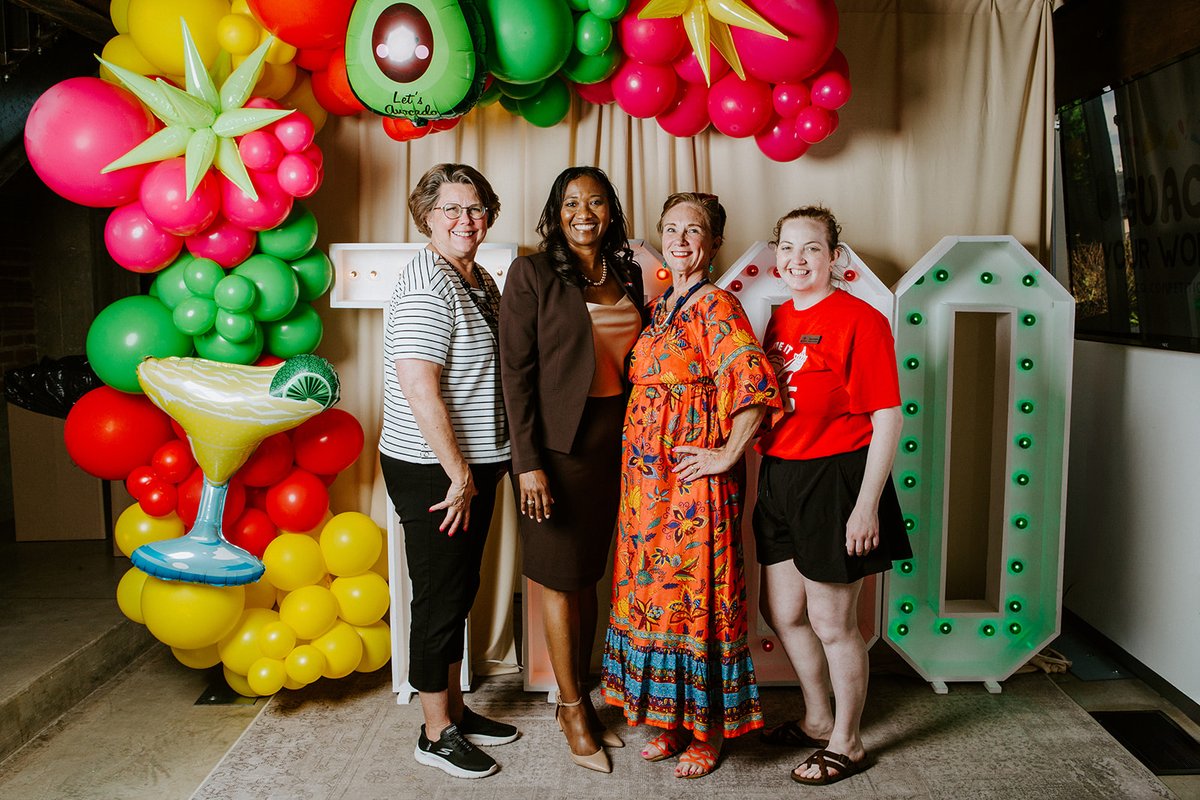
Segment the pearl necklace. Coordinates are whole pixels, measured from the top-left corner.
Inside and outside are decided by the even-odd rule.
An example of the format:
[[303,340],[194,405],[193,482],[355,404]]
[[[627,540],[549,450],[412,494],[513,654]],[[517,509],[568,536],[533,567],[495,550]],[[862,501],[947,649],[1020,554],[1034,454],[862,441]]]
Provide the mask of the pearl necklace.
[[589,278],[580,269],[580,275],[586,283],[593,287],[598,287],[602,286],[606,283],[608,274],[606,257],[601,257],[602,270],[598,280],[594,281]]

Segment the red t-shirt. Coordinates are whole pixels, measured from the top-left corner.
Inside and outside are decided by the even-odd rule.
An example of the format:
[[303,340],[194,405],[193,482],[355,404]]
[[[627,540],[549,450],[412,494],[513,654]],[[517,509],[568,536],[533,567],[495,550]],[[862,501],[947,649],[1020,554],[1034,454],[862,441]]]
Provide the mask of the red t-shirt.
[[772,427],[761,436],[757,449],[764,454],[792,460],[810,459],[851,452],[870,444],[872,433],[871,412],[900,405],[900,400],[894,343],[888,320],[872,306],[842,290],[837,290],[807,310],[798,311],[790,300],[776,309],[765,332],[764,349],[775,370],[784,400],[784,409],[772,415]]

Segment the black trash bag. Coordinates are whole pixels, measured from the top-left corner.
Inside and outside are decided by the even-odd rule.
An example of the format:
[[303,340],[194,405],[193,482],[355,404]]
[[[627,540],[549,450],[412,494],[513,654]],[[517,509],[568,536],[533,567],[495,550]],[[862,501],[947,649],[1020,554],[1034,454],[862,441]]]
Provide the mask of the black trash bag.
[[61,418],[65,418],[73,405],[81,396],[94,389],[104,385],[89,365],[86,356],[74,355],[58,359],[44,358],[37,364],[11,369],[5,373],[5,399],[10,403],[31,411]]

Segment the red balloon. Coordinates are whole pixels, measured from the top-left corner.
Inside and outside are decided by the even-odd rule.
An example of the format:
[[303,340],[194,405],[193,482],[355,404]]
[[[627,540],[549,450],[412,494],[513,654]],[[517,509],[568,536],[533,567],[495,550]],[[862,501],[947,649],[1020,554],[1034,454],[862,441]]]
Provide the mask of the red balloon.
[[694,50],[689,47],[673,62],[673,66],[678,76],[689,83],[700,83],[711,86],[731,71],[731,67],[716,49],[710,45],[710,75],[707,82]]
[[185,243],[188,250],[193,256],[211,259],[227,269],[239,264],[251,255],[257,243],[257,234],[220,216],[208,228],[193,236],[187,237]]
[[406,118],[383,117],[381,122],[385,132],[391,139],[401,142],[410,141],[424,137],[434,129],[428,125],[418,126]]
[[688,41],[680,17],[673,17],[657,19],[639,19],[638,14],[649,0],[634,0],[620,19],[618,31],[621,49],[631,59],[648,63],[663,63],[670,62],[678,56]]
[[157,450],[152,459],[151,465],[157,477],[170,484],[177,484],[183,481],[194,471],[196,464],[189,443],[185,440],[175,439],[164,444]]
[[620,108],[631,116],[642,118],[655,117],[667,110],[675,100],[678,78],[674,70],[669,66],[639,62],[628,58],[612,77],[612,88],[616,101]]
[[285,42],[299,48],[328,49],[338,46],[345,41],[349,18],[355,0],[249,0],[248,4],[254,15],[269,30]]
[[795,82],[815,73],[829,58],[837,42],[839,26],[838,13],[834,0],[758,0],[754,5],[763,17],[788,36],[785,41],[738,26],[730,26],[731,36],[747,75],[771,82]]
[[268,490],[264,487],[246,487],[246,508],[254,508],[265,511],[266,507],[266,496]]
[[328,490],[322,481],[314,474],[301,469],[296,469],[267,491],[266,510],[272,522],[282,530],[298,532],[308,531],[320,524],[328,508],[329,500]]
[[257,200],[252,199],[233,183],[223,176],[219,180],[222,196],[222,207],[224,215],[228,220],[251,231],[269,230],[281,224],[291,211],[293,200],[279,185],[277,178],[273,172],[251,172],[251,181],[258,196]]
[[171,427],[176,439],[177,438],[187,441],[189,436],[181,425],[173,419],[170,419]]
[[[198,467],[190,476],[177,487],[178,497],[178,513],[188,529],[194,525],[203,486],[203,472]],[[228,528],[242,513],[245,507],[246,493],[244,485],[236,478],[229,481],[222,518],[222,529]]]
[[292,61],[300,68],[313,73],[325,69],[335,53],[334,50],[305,48],[299,50]]
[[272,366],[283,363],[285,359],[272,354],[266,353],[261,356],[254,362],[254,366]]
[[148,170],[139,190],[139,198],[147,217],[157,226],[168,233],[183,237],[195,235],[213,223],[220,209],[220,193],[214,176],[211,171],[205,173],[192,194],[188,197],[185,158],[172,158],[157,163]]
[[681,82],[679,89],[680,95],[678,101],[670,108],[655,118],[662,129],[671,135],[681,138],[695,136],[707,128],[710,123],[708,104],[709,88],[703,84]]
[[64,438],[68,454],[75,463],[87,473],[105,480],[125,480],[136,467],[148,464],[158,448],[173,437],[170,419],[143,395],[128,394],[107,386],[101,386],[87,393],[76,402],[68,414],[64,430]]
[[779,162],[787,162],[797,159],[807,151],[810,145],[799,137],[794,117],[782,117],[775,115],[765,128],[755,136],[756,144],[765,156]]
[[158,479],[153,469],[148,466],[140,466],[133,469],[129,474],[125,481],[126,489],[133,498],[139,500],[148,487]]
[[811,97],[812,104],[830,110],[840,109],[849,100],[851,93],[851,87],[849,79],[840,73],[832,71],[819,74],[812,82]]
[[584,101],[598,105],[606,105],[615,101],[612,88],[612,76],[594,84],[571,84],[575,91]]
[[457,126],[462,120],[462,116],[445,119],[434,119],[429,121],[430,126],[437,132],[446,131],[450,130]]
[[825,65],[817,73],[831,72],[835,72],[848,79],[850,78],[850,67],[847,59],[840,49],[835,48]]
[[311,81],[314,98],[330,113],[345,116],[352,116],[364,111],[365,107],[352,90],[348,81],[344,51],[339,49],[331,56],[326,67],[313,73]]
[[806,142],[813,144],[817,143],[828,137],[833,129],[832,112],[817,106],[809,106],[800,110],[796,117],[796,127],[799,137]]
[[322,475],[335,475],[353,464],[362,452],[364,441],[363,427],[353,415],[341,409],[334,408],[323,412],[300,425],[291,433],[296,465],[308,471]]
[[809,86],[804,82],[793,84],[782,83],[773,87],[773,105],[776,113],[783,117],[794,117],[801,109],[811,103]]
[[246,550],[255,556],[261,558],[268,544],[280,533],[265,511],[258,508],[248,508],[235,522],[230,528],[224,531],[226,538],[229,542]]
[[737,138],[751,136],[764,128],[769,122],[773,112],[772,93],[769,84],[751,77],[744,81],[731,72],[712,86],[708,96],[708,110],[714,127],[728,136]]
[[163,517],[175,512],[178,501],[178,492],[175,486],[157,479],[148,485],[138,500],[140,506],[145,513],[154,517]]
[[293,463],[293,448],[292,441],[286,433],[277,433],[262,441],[250,457],[237,473],[238,477],[247,487],[262,487],[269,486],[283,479],[291,470]]

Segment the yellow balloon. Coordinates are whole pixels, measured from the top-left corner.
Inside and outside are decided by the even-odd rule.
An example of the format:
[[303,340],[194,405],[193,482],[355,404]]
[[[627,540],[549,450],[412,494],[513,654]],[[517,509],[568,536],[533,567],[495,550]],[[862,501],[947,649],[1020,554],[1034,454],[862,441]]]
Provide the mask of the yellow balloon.
[[171,649],[173,654],[179,662],[193,669],[208,669],[220,663],[220,655],[216,643],[203,648],[187,650],[173,647]]
[[254,17],[256,21],[258,21],[249,7],[248,0],[234,0],[231,4],[231,13],[247,15]]
[[280,99],[291,90],[295,83],[298,69],[294,63],[289,62],[282,64],[264,63],[262,73],[253,90],[253,95],[274,99]]
[[216,35],[222,49],[232,54],[244,56],[250,54],[257,46],[263,30],[259,23],[249,15],[238,13],[231,13],[221,19],[217,26]]
[[321,677],[326,667],[326,659],[323,652],[311,644],[304,644],[296,647],[285,659],[285,668],[289,679],[294,681],[302,686],[312,683]]
[[270,695],[274,694],[282,689],[287,677],[284,662],[278,659],[264,657],[256,660],[250,667],[246,677],[249,687],[259,695]]
[[266,578],[260,578],[257,582],[245,585],[246,593],[246,607],[264,608],[271,609],[277,604],[277,589]]
[[[141,75],[149,75],[157,73],[157,68],[142,56],[131,36],[127,34],[122,34],[114,37],[107,42],[100,56],[107,61]],[[100,77],[110,83],[119,84],[118,79],[108,68],[101,64],[99,70]]]
[[303,688],[305,684],[295,680],[289,675],[285,675],[284,688],[291,690],[295,690]]
[[129,31],[142,55],[162,73],[181,76],[184,72],[185,53],[181,19],[185,21],[198,51],[206,67],[212,67],[220,51],[216,33],[221,19],[230,13],[229,0],[130,0],[128,8]]
[[[292,88],[280,101],[285,105],[297,109],[309,117],[313,124],[315,132],[319,132],[327,121],[328,113],[313,96],[311,79],[308,73],[300,72],[295,83]],[[320,534],[321,530],[316,533]]]
[[142,592],[142,611],[147,627],[155,637],[169,646],[184,649],[199,649],[218,642],[236,626],[244,608],[245,592],[242,586],[215,586],[204,584],[168,581],[147,577]]
[[298,639],[293,629],[281,620],[265,624],[261,631],[258,642],[260,650],[264,656],[274,659],[284,659],[296,645]]
[[289,592],[304,586],[315,584],[324,577],[326,570],[319,543],[304,534],[282,533],[269,543],[262,557],[266,579],[277,588]]
[[128,15],[129,0],[112,0],[110,7],[110,18],[118,34],[125,34],[129,32]]
[[368,626],[355,626],[355,631],[363,643],[363,655],[355,671],[362,672],[371,672],[379,669],[389,662],[391,655],[391,639],[390,628],[386,622],[380,621]]
[[[292,61],[297,52],[297,48],[276,37],[268,48],[265,58],[266,62],[273,64],[284,64]],[[270,31],[262,28],[259,44],[265,42],[271,35]]]
[[383,537],[383,545],[379,557],[370,570],[380,575],[386,580],[390,580],[390,565],[389,552],[387,538]]
[[378,525],[368,516],[359,512],[343,512],[332,518],[324,527],[320,536],[321,549],[329,572],[340,577],[359,575],[368,571],[379,557],[384,538]]
[[328,632],[312,641],[311,645],[323,653],[326,659],[326,666],[322,673],[324,677],[335,679],[344,677],[354,671],[361,661],[364,648],[363,641],[351,625],[343,621],[339,620]]
[[338,604],[338,615],[351,625],[362,626],[370,625],[380,620],[390,605],[390,599],[387,582],[378,574],[369,571],[361,575],[338,578],[333,581],[331,591]]
[[127,558],[140,546],[147,543],[184,536],[185,531],[184,523],[175,512],[163,517],[153,517],[143,511],[136,501],[122,512],[114,527],[114,536],[116,545]]
[[222,662],[230,669],[242,675],[246,675],[252,663],[262,656],[259,645],[262,629],[267,625],[280,620],[277,612],[259,608],[251,608],[244,611],[234,629],[219,641],[218,647]]
[[227,665],[223,670],[224,677],[229,687],[240,695],[251,698],[255,698],[259,696],[250,685],[246,677],[233,671]]
[[320,586],[313,585],[299,588],[289,593],[280,603],[279,618],[291,628],[299,638],[311,640],[327,632],[335,623],[338,613],[338,602],[330,590]]
[[148,577],[146,573],[134,567],[127,570],[119,582],[116,591],[116,597],[119,608],[126,617],[138,623],[145,624],[145,620],[142,612],[142,590]]

